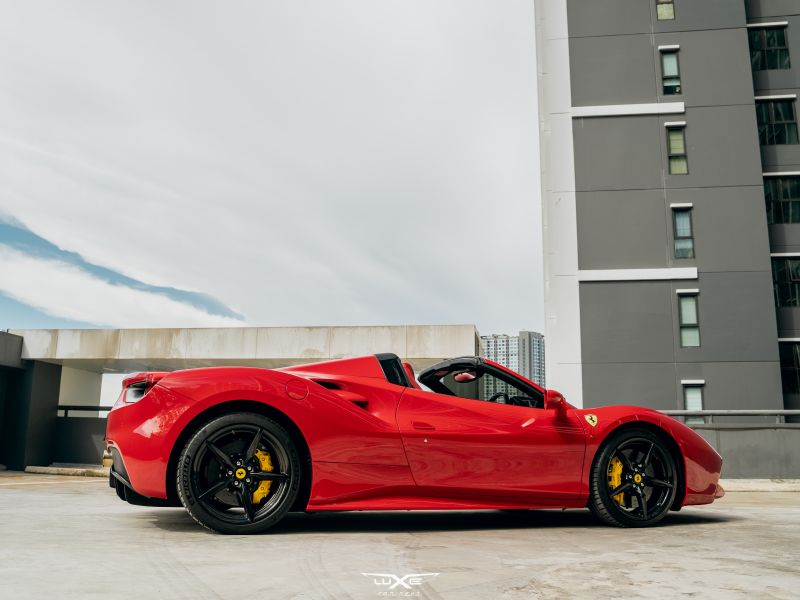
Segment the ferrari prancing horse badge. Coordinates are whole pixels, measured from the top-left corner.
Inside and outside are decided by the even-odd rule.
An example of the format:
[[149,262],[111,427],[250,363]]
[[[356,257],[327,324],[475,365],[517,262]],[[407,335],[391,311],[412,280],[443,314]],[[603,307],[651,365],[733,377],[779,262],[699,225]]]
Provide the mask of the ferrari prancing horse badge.
[[593,427],[597,426],[598,421],[597,416],[593,414],[586,414],[585,417],[586,421]]

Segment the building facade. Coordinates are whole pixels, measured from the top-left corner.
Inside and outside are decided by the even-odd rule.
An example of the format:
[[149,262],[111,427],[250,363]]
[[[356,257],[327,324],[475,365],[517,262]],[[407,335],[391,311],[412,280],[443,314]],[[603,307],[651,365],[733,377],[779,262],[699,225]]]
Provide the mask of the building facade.
[[574,403],[585,406],[633,403],[665,409],[797,408],[800,330],[800,159],[795,98],[800,82],[800,2],[789,0],[536,0],[536,14],[545,270],[546,335],[548,339],[547,381]]
[[518,338],[518,355],[519,373],[543,387],[546,387],[545,366],[545,352],[544,337],[541,333],[530,331],[520,331]]
[[[500,334],[481,336],[481,344],[484,356],[518,373],[540,385],[545,386],[545,369],[544,336],[538,332],[526,331],[521,331],[515,336]],[[489,396],[501,390],[490,387],[500,385],[499,382],[487,382],[485,391]]]

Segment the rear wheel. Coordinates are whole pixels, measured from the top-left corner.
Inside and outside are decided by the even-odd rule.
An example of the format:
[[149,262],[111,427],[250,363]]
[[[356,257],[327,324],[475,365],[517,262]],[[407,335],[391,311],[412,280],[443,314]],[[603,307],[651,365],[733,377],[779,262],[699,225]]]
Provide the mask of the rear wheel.
[[236,413],[216,418],[205,425],[193,435],[186,445],[178,461],[177,488],[181,503],[195,520],[206,528],[220,533],[239,534],[258,533],[269,529],[286,514],[297,496],[301,475],[301,464],[296,447],[288,433],[277,423],[261,415],[250,413]]
[[646,429],[626,429],[610,437],[600,449],[591,474],[589,508],[601,520],[611,525],[623,527],[642,527],[654,525],[666,515],[675,500],[678,480],[676,463],[670,450],[659,436]]

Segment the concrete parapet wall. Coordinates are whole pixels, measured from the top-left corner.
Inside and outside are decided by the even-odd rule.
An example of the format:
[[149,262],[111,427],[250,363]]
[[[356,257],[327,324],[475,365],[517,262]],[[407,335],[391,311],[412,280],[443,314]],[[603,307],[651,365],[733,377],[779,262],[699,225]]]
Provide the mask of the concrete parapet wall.
[[760,424],[748,425],[726,424],[693,425],[695,430],[715,448],[722,456],[724,461],[722,475],[726,478],[800,479],[800,424]]

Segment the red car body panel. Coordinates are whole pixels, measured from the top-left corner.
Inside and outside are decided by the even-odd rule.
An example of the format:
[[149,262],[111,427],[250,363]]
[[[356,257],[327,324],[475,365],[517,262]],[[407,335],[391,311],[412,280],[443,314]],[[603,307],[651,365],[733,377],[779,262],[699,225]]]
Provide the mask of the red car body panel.
[[[123,464],[131,489],[147,498],[168,499],[170,461],[176,459],[187,434],[203,422],[211,409],[242,410],[244,401],[280,412],[301,434],[310,455],[312,477],[306,510],[457,509],[562,507],[585,507],[588,499],[588,476],[597,450],[609,433],[629,422],[645,422],[666,432],[674,441],[683,457],[685,477],[682,505],[710,503],[723,493],[718,483],[722,459],[698,434],[678,421],[647,408],[616,406],[580,410],[564,403],[561,409],[521,407],[446,396],[422,389],[414,380],[409,388],[388,382],[376,356],[370,356],[274,370],[238,367],[221,367],[178,371],[161,377],[137,402],[127,403],[124,392],[108,416],[107,445]],[[587,414],[597,418],[595,427],[586,420]],[[529,386],[539,387],[513,373]],[[486,362],[511,374],[496,363]]]

